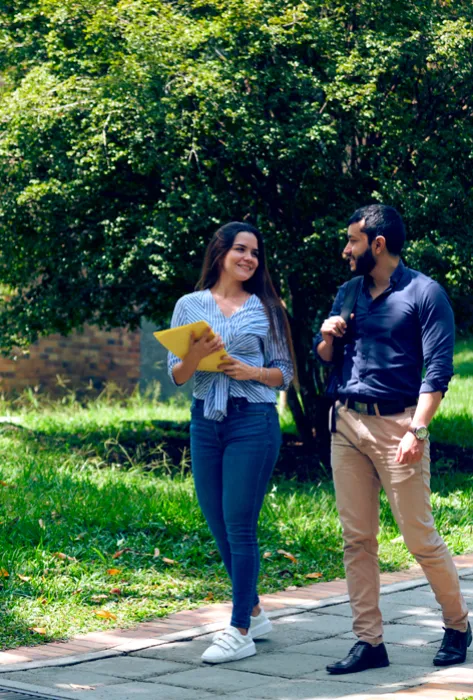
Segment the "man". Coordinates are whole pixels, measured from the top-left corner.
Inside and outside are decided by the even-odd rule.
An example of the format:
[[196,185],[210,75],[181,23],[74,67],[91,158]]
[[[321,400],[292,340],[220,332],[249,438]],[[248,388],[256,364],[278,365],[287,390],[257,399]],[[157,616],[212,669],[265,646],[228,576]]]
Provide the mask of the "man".
[[364,278],[348,327],[340,315],[347,285],[339,289],[329,318],[325,320],[315,341],[316,351],[323,362],[332,362],[334,338],[346,338],[336,405],[336,430],[332,437],[332,464],[338,509],[343,531],[345,568],[353,620],[353,630],[358,640],[345,658],[326,667],[330,674],[350,673],[390,665],[383,642],[382,616],[379,607],[379,566],[378,562],[379,494],[383,487],[407,547],[421,566],[442,609],[445,631],[442,644],[434,659],[434,665],[441,666],[464,662],[472,638],[467,608],[460,590],[459,578],[449,551],[434,527],[430,501],[429,424],[439,405],[453,373],[454,321],[448,297],[440,285],[421,273],[405,267],[400,257],[405,238],[404,224],[398,212],[392,207],[376,204],[359,208],[349,220],[348,239],[344,252],[352,271]]

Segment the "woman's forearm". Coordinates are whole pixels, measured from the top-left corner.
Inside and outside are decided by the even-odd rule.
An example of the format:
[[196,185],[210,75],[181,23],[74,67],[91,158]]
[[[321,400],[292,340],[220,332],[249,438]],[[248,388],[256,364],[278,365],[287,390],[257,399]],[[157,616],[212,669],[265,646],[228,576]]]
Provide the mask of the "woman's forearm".
[[191,379],[197,369],[198,363],[200,361],[193,359],[195,358],[187,357],[180,362],[175,365],[172,369],[173,376],[176,384],[180,385],[184,384]]
[[280,369],[276,368],[254,367],[253,370],[254,370],[252,378],[253,380],[272,388],[278,387],[284,384],[284,378],[282,373]]

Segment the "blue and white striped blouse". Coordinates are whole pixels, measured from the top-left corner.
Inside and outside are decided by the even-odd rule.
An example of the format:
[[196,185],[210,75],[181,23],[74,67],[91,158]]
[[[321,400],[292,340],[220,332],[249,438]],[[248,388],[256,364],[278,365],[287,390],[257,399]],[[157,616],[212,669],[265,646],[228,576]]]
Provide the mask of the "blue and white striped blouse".
[[[286,390],[293,376],[293,366],[289,350],[284,339],[276,338],[271,331],[269,321],[262,302],[257,295],[251,295],[242,306],[229,317],[225,316],[216,302],[210,290],[205,290],[183,296],[177,301],[171,323],[171,328],[203,320],[211,326],[215,333],[220,334],[229,355],[249,365],[258,367],[279,368],[283,376],[283,384],[276,389]],[[220,372],[197,371],[194,376],[194,387],[193,394],[195,398],[204,400],[204,417],[221,422],[227,414],[228,397],[245,397],[251,403],[276,403],[276,390],[256,381],[244,381],[236,380]],[[176,384],[171,369],[181,360],[169,351],[168,358],[168,370],[171,380]]]

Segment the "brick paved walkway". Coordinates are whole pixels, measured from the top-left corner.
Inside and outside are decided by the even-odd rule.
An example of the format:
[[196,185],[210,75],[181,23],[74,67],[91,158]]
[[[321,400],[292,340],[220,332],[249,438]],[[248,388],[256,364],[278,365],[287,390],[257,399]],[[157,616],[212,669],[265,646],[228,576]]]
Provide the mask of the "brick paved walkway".
[[[270,698],[274,700],[310,700],[340,697],[361,700],[417,700],[452,700],[473,695],[473,650],[464,665],[437,671],[431,663],[443,633],[438,606],[419,568],[382,576],[382,610],[386,625],[385,636],[392,664],[389,668],[354,675],[333,677],[326,673],[325,664],[344,655],[353,641],[345,580],[315,584],[302,589],[285,591],[263,597],[263,605],[273,619],[274,631],[267,640],[257,640],[257,655],[243,661],[211,668],[200,663],[200,655],[209,643],[210,633],[228,624],[230,604],[220,604],[174,614],[165,619],[142,624],[131,630],[120,630],[84,635],[65,643],[54,643],[0,653],[0,691],[32,693],[39,697],[129,700],[196,700],[219,697],[240,700],[244,698]],[[462,587],[473,615],[473,554],[455,558],[462,580]],[[5,700],[25,700],[20,694],[5,695]]]

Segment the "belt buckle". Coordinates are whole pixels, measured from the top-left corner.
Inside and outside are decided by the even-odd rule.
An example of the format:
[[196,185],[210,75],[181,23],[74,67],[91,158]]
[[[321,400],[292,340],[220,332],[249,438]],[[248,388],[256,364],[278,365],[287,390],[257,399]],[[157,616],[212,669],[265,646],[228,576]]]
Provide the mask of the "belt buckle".
[[363,414],[367,414],[368,412],[368,404],[363,402],[355,401],[354,403],[354,407],[355,411],[356,411]]

